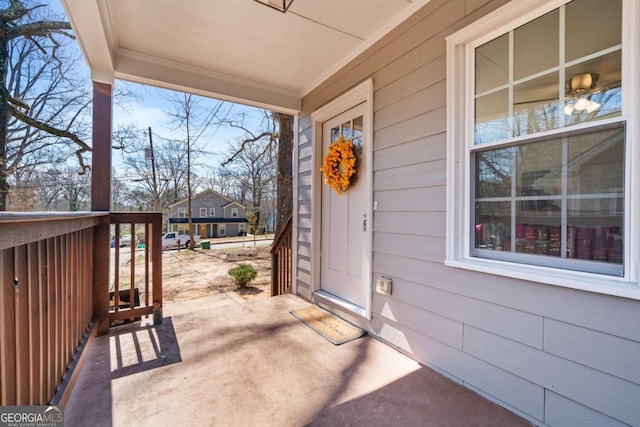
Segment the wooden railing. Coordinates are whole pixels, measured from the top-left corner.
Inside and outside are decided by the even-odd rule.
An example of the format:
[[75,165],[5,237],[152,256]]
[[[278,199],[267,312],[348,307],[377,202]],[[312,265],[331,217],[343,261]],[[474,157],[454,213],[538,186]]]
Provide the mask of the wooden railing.
[[[113,233],[114,237],[113,243],[114,251],[112,270],[112,277],[109,296],[110,298],[109,321],[111,325],[117,325],[127,321],[139,320],[143,316],[147,317],[152,314],[155,325],[162,322],[162,217],[161,213],[112,213],[109,220],[114,227]],[[125,227],[129,234],[128,247],[121,247],[123,241],[121,237]],[[126,262],[122,256],[127,255]]]
[[272,282],[271,284],[272,296],[280,295],[291,292],[292,278],[292,218],[291,215],[274,240],[271,250],[272,262]]
[[90,328],[94,312],[93,303],[94,231],[99,224],[108,224],[109,217],[107,213],[59,214],[4,214],[0,215],[0,320],[0,405],[44,405],[51,401],[60,385],[64,381],[81,342]]
[[[154,324],[162,321],[161,213],[88,213],[0,214],[0,348],[0,405],[26,405],[65,404],[77,376],[87,347],[94,335],[99,332],[103,323],[108,331],[108,323],[154,314]],[[137,251],[132,240],[130,267],[130,279],[126,285],[121,282],[119,268],[114,268],[113,283],[109,279],[109,264],[112,251],[108,248],[110,223],[120,235],[120,225],[125,224],[145,241],[144,249]],[[109,283],[113,285],[114,301],[113,310],[109,310]],[[113,257],[116,266],[120,266],[120,251],[116,244]],[[122,291],[130,298],[120,297]],[[135,304],[137,292],[140,303]]]

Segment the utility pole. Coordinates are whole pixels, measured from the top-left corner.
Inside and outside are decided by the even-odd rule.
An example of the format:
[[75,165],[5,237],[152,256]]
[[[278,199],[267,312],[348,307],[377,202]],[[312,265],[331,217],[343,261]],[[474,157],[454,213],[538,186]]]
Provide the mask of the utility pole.
[[153,195],[154,211],[156,212],[160,211],[159,204],[159,197],[157,183],[156,170],[155,157],[153,143],[152,132],[152,128],[148,126],[150,149],[150,154],[152,170],[153,191]]

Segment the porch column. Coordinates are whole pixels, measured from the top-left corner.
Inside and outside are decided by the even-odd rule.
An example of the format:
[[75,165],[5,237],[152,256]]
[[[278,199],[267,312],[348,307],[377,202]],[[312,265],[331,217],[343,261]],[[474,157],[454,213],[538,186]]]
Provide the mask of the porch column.
[[[111,163],[112,101],[112,84],[93,81],[93,125],[92,168],[91,207],[92,211],[110,211]],[[109,275],[110,253],[110,221],[108,215],[104,220],[95,230],[93,268],[93,311],[97,319],[97,334],[107,334],[109,329]]]

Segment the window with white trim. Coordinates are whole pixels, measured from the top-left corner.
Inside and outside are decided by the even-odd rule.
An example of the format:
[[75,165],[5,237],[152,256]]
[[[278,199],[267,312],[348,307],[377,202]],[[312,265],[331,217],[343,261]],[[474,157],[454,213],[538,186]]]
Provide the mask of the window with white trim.
[[218,228],[218,234],[222,236],[226,235],[226,225],[222,224],[220,224]]
[[215,208],[210,208],[210,217],[215,217]]
[[238,216],[238,208],[232,208],[231,211],[231,217],[233,218],[237,218]]
[[178,217],[183,218],[187,217],[187,212],[186,208],[182,207],[179,207],[178,210]]
[[636,3],[617,0],[525,1],[510,4],[448,38],[448,192],[448,231],[447,262],[452,265],[465,260],[496,269],[505,268],[516,271],[518,265],[533,266],[541,270],[590,273],[612,277],[629,277],[630,217],[630,169],[634,129],[637,113],[633,98],[637,88],[629,79],[637,79],[631,58],[637,58],[637,46],[630,44],[633,19],[625,19],[625,13],[637,17]]
[[207,208],[201,208],[199,209],[200,211],[200,217],[207,217]]

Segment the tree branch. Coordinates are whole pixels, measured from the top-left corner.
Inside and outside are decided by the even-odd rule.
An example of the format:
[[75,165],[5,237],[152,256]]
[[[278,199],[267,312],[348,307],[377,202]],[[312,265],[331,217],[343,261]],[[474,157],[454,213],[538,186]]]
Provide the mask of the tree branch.
[[76,135],[68,131],[59,129],[51,126],[45,123],[43,123],[21,112],[12,105],[9,105],[9,114],[29,125],[48,133],[59,137],[71,139],[74,142],[80,147],[75,153],[82,170],[80,174],[84,174],[91,166],[86,165],[83,157],[82,156],[83,153],[91,151],[90,147]]
[[71,26],[69,22],[61,21],[37,21],[19,25],[8,30],[7,34],[9,39],[16,38],[22,36],[29,38],[36,37],[48,37],[53,33],[57,33],[75,40],[75,37],[63,30],[72,30]]
[[0,11],[0,19],[4,22],[10,22],[21,18],[28,14],[32,10],[36,8],[30,9],[25,7],[21,0],[9,0],[10,6],[7,8]]
[[[237,149],[225,162],[220,165],[224,167],[229,164],[233,162],[238,155],[245,149],[246,145],[250,143],[255,142],[267,136],[272,137],[274,133],[270,132],[264,132],[249,139],[244,139],[239,149]],[[266,150],[262,153],[266,152]]]

